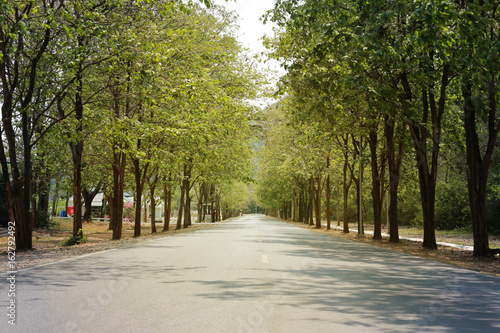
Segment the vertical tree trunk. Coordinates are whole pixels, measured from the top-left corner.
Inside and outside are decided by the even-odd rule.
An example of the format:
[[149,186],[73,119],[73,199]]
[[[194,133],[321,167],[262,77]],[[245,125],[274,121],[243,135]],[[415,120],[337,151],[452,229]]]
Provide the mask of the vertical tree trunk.
[[[135,209],[134,232],[134,237],[139,237],[141,234],[141,219],[142,199],[141,176],[140,163],[138,159],[133,159],[133,168],[135,180]],[[147,211],[145,211],[145,216],[147,216]]]
[[[445,109],[446,93],[446,89],[449,83],[448,78],[449,77],[450,65],[446,64],[443,68],[440,97],[438,105],[436,105],[435,95],[431,90],[424,86],[422,96],[422,103],[423,109],[422,114],[422,118],[418,125],[410,122],[410,130],[414,144],[417,162],[417,167],[419,174],[419,179],[424,228],[424,234],[423,247],[430,249],[437,249],[435,233],[435,191],[437,179],[438,158],[440,146],[441,124],[441,120]],[[432,155],[429,168],[429,162],[427,145],[428,137],[427,123],[429,118],[429,108],[431,112],[432,136]]]
[[168,185],[165,186],[165,201],[166,211],[164,214],[164,226],[163,231],[168,231],[170,222],[171,212],[171,174],[169,174]]
[[[31,186],[30,186],[32,174],[31,149],[29,133],[29,128],[30,118],[27,113],[27,110],[22,112],[23,144],[24,169],[23,174],[23,183],[22,190],[23,198],[22,196],[23,206],[25,208],[24,215],[24,221],[26,221],[26,233],[24,238],[23,236],[23,243],[26,243],[28,247],[26,248],[32,248],[32,233],[34,221],[32,219],[30,203],[31,195]],[[29,240],[27,239],[29,234]]]
[[193,159],[189,157],[187,164],[184,168],[184,178],[183,183],[185,194],[185,203],[184,210],[185,208],[184,219],[184,228],[190,227],[191,223],[191,199],[190,195],[191,183],[191,175],[192,169],[193,163],[192,165]]
[[204,184],[200,184],[198,194],[198,221],[200,224],[203,220],[204,219],[203,214],[204,192],[205,194],[204,188],[205,184],[203,183]]
[[[437,149],[435,162],[433,158],[431,169],[429,171],[427,153],[427,141],[428,132],[426,126],[428,120],[429,108],[427,89],[423,88],[423,113],[421,122],[418,125],[410,124],[410,131],[413,139],[416,157],[419,180],[421,201],[423,217],[424,233],[423,247],[429,249],[437,249],[437,245],[435,235],[435,223],[434,219],[435,197],[436,176],[437,166],[437,155],[439,148],[439,136],[433,140],[434,145],[433,150]],[[433,115],[432,119],[436,118],[434,107],[432,111]],[[430,94],[432,100],[434,95]]]
[[[6,190],[8,197],[8,207],[9,221],[16,221],[14,210],[15,211],[12,191],[11,182],[9,178],[8,164],[5,152],[3,139],[1,134],[0,136],[0,161],[2,169],[2,172],[5,183]],[[57,192],[57,183],[56,184],[56,194]]]
[[82,195],[84,203],[84,208],[83,221],[89,223],[87,222],[91,222],[91,207],[93,198],[91,197],[91,193],[84,187],[82,190]]
[[54,198],[52,203],[52,207],[51,212],[52,210],[51,216],[57,216],[56,209],[57,211],[57,204],[59,200],[59,190],[58,185],[59,187],[59,182],[56,181],[56,186],[54,194]]
[[156,233],[157,232],[156,225],[156,201],[154,196],[155,194],[155,189],[156,181],[154,181],[154,184],[150,184],[149,187],[150,187],[151,205],[151,221],[152,233]]
[[363,209],[363,174],[364,170],[362,157],[363,153],[363,138],[364,137],[360,136],[359,143],[359,159],[358,157],[359,163],[359,172],[358,179],[359,183],[358,188],[358,199],[357,197],[358,205],[358,235],[360,236],[364,236],[364,232]]
[[[83,141],[83,128],[82,124],[83,120],[83,103],[82,99],[83,89],[83,79],[80,67],[76,77],[76,83],[77,87],[75,97],[75,118],[77,122],[77,126],[76,130],[77,134],[77,138],[76,142],[70,142],[70,147],[72,155],[73,167],[73,204],[74,208],[73,225],[73,236],[83,236],[82,215],[82,199],[81,195],[82,191],[82,162],[84,142]],[[78,36],[78,45],[83,46],[83,38]]]
[[[103,189],[103,195],[101,207],[100,212],[100,217],[101,219],[105,217],[105,208],[107,204],[108,200],[107,199],[106,191],[107,190]],[[112,228],[108,229],[111,230],[112,230]]]
[[399,243],[398,216],[398,210],[397,206],[398,202],[398,189],[400,177],[401,164],[403,151],[403,145],[401,141],[399,145],[398,155],[396,157],[395,128],[392,120],[386,119],[385,126],[385,133],[387,141],[388,162],[389,168],[389,178],[390,182],[389,187],[389,193],[390,199],[388,212],[390,223],[390,242]]
[[[316,207],[315,211],[316,217],[316,224],[315,228],[320,229],[321,227],[321,222],[322,214],[321,210],[322,190],[321,178],[319,175],[316,180],[317,184],[316,193],[315,192],[316,203],[315,207]],[[313,188],[314,190],[314,186],[313,184]]]
[[314,187],[313,180],[311,177],[309,180],[309,225],[314,225],[314,217],[313,213],[314,209]]
[[344,154],[343,179],[343,231],[345,233],[349,233],[348,216],[348,196],[350,185],[352,180],[350,178],[349,183],[347,179],[348,165],[348,155],[346,151]]
[[113,228],[113,234],[112,239],[117,240],[121,239],[122,232],[123,218],[123,206],[124,180],[126,161],[126,156],[117,145],[114,148],[113,178],[113,193],[112,197],[113,203],[109,205],[112,207],[113,211],[111,215],[113,222],[110,221],[110,223]]
[[326,212],[327,226],[327,230],[331,230],[331,199],[330,178],[330,157],[328,154],[327,159],[327,168],[326,189]]
[[489,168],[496,141],[500,128],[500,123],[496,118],[496,100],[495,89],[496,81],[490,80],[488,88],[489,105],[488,124],[488,135],[486,148],[482,157],[481,155],[482,151],[478,135],[476,129],[476,107],[473,102],[472,95],[472,87],[470,83],[466,85],[463,91],[464,102],[464,125],[466,137],[466,147],[468,170],[469,203],[471,212],[473,230],[474,246],[473,255],[476,257],[484,257],[494,252],[489,249],[489,244],[487,226],[487,217],[486,204],[487,200],[486,191]]
[[382,238],[381,233],[382,229],[381,225],[382,210],[383,202],[381,196],[382,191],[381,184],[381,178],[379,173],[378,158],[377,150],[378,138],[377,132],[375,130],[371,130],[369,136],[369,144],[371,156],[372,185],[372,191],[371,189],[372,199],[372,204],[374,215],[374,231],[373,240],[381,240]]
[[38,228],[39,224],[38,223],[38,213],[39,209],[38,207],[36,198],[38,178],[38,168],[34,168],[32,171],[32,176],[30,184],[30,193],[32,193],[30,206],[31,208],[30,212],[31,212],[30,220],[32,221],[33,227],[34,228]]
[[187,185],[186,190],[185,196],[185,200],[184,211],[185,209],[184,216],[184,226],[182,227],[186,228],[190,226],[191,224],[191,198],[189,192],[189,185]]
[[337,189],[337,213],[336,211],[337,219],[337,227],[341,226],[340,225],[341,215],[341,200],[342,192],[340,184],[340,182],[337,177],[337,183],[336,181]]
[[184,197],[185,193],[184,182],[181,182],[181,193],[179,207],[177,223],[176,230],[178,230],[182,229],[182,220],[184,208]]
[[83,188],[82,193],[85,205],[84,221],[87,222],[91,222],[92,218],[91,219],[92,207],[92,203],[95,197],[98,193],[101,187],[100,183],[99,185],[96,186],[92,192],[90,192],[85,188]]

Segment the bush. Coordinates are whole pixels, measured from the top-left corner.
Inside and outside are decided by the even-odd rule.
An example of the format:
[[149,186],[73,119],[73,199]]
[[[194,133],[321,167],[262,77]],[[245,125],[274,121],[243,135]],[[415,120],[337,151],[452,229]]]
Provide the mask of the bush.
[[87,236],[83,235],[83,231],[84,230],[80,229],[77,235],[74,235],[69,238],[61,243],[61,246],[71,246],[73,245],[86,243],[88,241]]
[[125,203],[123,209],[123,219],[127,222],[134,222],[135,220],[135,202],[131,202],[133,203]]
[[59,227],[59,223],[51,219],[50,215],[48,212],[44,211],[40,211],[39,215],[38,226],[39,228],[46,229],[55,229]]
[[470,223],[470,211],[468,201],[468,196],[467,181],[458,177],[454,177],[446,182],[442,182],[438,183],[436,190],[435,220],[437,229],[448,230],[466,228]]

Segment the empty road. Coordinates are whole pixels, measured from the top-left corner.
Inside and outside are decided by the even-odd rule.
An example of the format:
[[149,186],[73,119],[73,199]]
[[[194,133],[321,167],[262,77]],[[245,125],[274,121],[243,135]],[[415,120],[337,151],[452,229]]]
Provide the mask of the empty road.
[[[177,332],[343,332],[500,332],[500,278],[466,270],[405,254],[319,234],[259,215],[248,215],[213,228],[177,235],[19,271],[16,275],[15,298],[8,297],[10,283],[8,274],[1,274],[0,304],[2,309],[0,332]],[[9,301],[15,299],[16,326],[8,323]]]

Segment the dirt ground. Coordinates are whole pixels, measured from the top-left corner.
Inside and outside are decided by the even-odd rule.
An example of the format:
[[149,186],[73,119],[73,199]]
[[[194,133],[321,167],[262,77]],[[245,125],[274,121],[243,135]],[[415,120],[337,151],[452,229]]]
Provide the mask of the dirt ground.
[[[33,233],[33,249],[24,251],[16,251],[15,256],[15,265],[17,269],[26,268],[72,257],[115,248],[163,237],[171,236],[179,233],[192,232],[197,230],[209,228],[214,226],[214,224],[199,224],[195,223],[188,228],[179,230],[173,230],[177,225],[170,223],[170,230],[162,233],[163,223],[157,223],[157,233],[151,234],[151,224],[145,224],[141,226],[141,236],[133,238],[134,228],[133,223],[124,223],[123,227],[121,240],[112,240],[112,231],[108,229],[108,223],[83,223],[83,233],[87,238],[87,242],[82,244],[70,246],[62,246],[61,243],[72,235],[72,226],[70,221],[58,221],[59,227],[52,229],[36,229]],[[0,272],[4,272],[9,271],[7,253],[8,237],[0,237]]]
[[[290,224],[334,237],[339,237],[368,244],[406,253],[468,269],[493,275],[500,276],[500,260],[498,256],[489,258],[476,258],[472,256],[472,251],[467,251],[449,247],[439,246],[437,250],[428,250],[423,248],[421,243],[402,240],[398,243],[391,243],[385,238],[380,241],[372,240],[371,235],[367,235],[364,237],[359,237],[357,233],[351,232],[345,235],[343,231],[334,229],[328,230],[324,226],[320,229],[308,225],[300,222],[294,222],[286,221]],[[456,232],[454,233],[449,232],[437,236],[438,242],[444,242],[465,245],[472,244],[471,236],[464,235]],[[416,230],[409,231],[402,228],[402,233],[405,237],[418,238],[423,238]],[[493,238],[490,242],[490,247],[494,248],[498,247],[500,243],[498,238]]]

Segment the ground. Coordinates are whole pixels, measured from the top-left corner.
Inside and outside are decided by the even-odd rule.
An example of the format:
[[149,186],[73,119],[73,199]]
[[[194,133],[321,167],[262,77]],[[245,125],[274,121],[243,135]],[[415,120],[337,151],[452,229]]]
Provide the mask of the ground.
[[[87,242],[83,244],[63,247],[61,243],[72,235],[72,225],[70,220],[57,220],[58,227],[51,229],[35,229],[33,233],[33,249],[24,251],[16,251],[15,262],[17,268],[25,268],[71,257],[106,250],[153,239],[173,235],[178,233],[189,232],[211,227],[214,225],[210,224],[194,224],[187,229],[175,230],[176,225],[170,223],[170,231],[162,232],[163,227],[162,223],[157,224],[157,233],[152,235],[150,224],[142,225],[141,230],[141,236],[134,238],[134,225],[131,223],[123,223],[122,239],[117,241],[112,240],[112,231],[108,229],[108,223],[83,223],[83,230],[84,234],[87,238]],[[5,257],[0,261],[0,272],[8,271],[7,248],[8,237],[0,237],[0,249],[1,257]]]
[[[156,238],[169,236],[181,232],[189,232],[214,226],[211,224],[194,224],[187,229],[173,230],[176,226],[171,224],[169,232],[160,232],[163,228],[163,224],[157,224],[158,233],[152,235],[150,224],[142,225],[142,237],[133,238],[133,223],[124,223],[122,239],[118,241],[111,240],[112,233],[108,228],[108,223],[84,223],[84,233],[88,239],[87,243],[66,247],[62,246],[61,242],[71,236],[72,228],[70,220],[60,220],[58,228],[52,230],[40,229],[35,230],[33,234],[33,250],[16,252],[16,268],[25,268],[88,253],[110,249]],[[338,230],[328,230],[324,227],[320,229],[301,223],[288,221],[288,223],[317,232],[336,237],[340,237],[411,254],[465,268],[494,275],[500,276],[500,258],[474,258],[471,251],[467,251],[441,246],[434,251],[424,249],[420,243],[402,240],[398,243],[391,243],[386,239],[379,241],[372,241],[370,234],[363,238],[352,232],[347,235]],[[464,245],[472,245],[472,236],[462,232],[438,232],[437,237],[439,241]],[[400,235],[413,238],[422,238],[421,230],[414,228],[400,228]],[[6,259],[7,237],[1,237],[0,242],[0,250]],[[493,248],[500,247],[500,238],[492,238],[489,245]],[[0,260],[0,272],[8,271],[7,260]],[[370,226],[365,227],[369,230]]]

